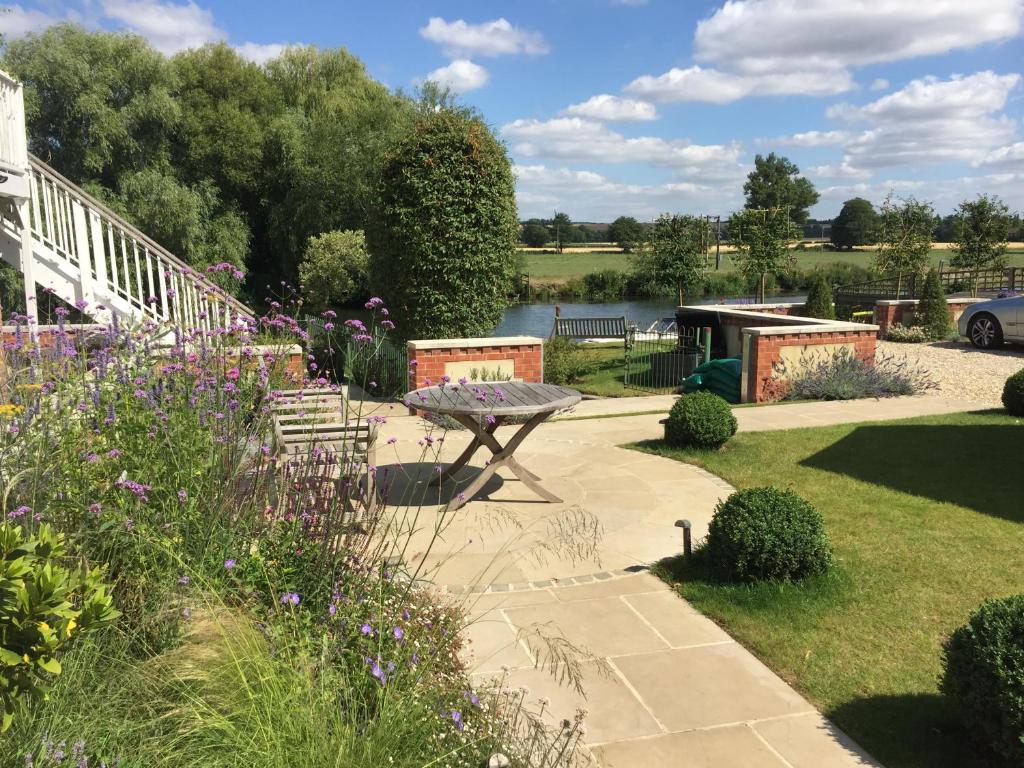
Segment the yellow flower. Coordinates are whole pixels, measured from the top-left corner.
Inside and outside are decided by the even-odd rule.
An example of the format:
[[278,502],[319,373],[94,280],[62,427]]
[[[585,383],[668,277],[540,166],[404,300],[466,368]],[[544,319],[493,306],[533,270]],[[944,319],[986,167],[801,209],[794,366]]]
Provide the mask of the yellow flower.
[[39,627],[40,632],[44,634],[49,633],[51,629],[47,622],[39,622],[38,629]]
[[0,404],[0,417],[11,417],[21,413],[25,410],[24,406],[7,403],[8,404]]
[[73,631],[77,624],[76,620],[73,618],[68,621],[66,629],[66,636],[70,637]]
[[41,391],[42,385],[40,384],[20,384],[15,387],[19,391],[28,392]]

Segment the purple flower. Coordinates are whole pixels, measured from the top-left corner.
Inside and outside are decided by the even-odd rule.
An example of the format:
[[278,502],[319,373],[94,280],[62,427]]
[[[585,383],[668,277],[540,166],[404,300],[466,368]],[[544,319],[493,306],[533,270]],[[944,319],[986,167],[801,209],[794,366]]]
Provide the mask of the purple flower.
[[393,634],[397,640],[401,640],[404,636],[404,630],[400,627],[393,627]]
[[89,453],[86,457],[86,461],[92,463],[99,461],[99,456],[95,453]]
[[121,452],[117,449],[113,449],[107,452],[107,457],[112,459],[117,458],[121,456]]
[[494,424],[496,421],[496,417],[492,414],[486,414],[485,419],[488,424]]
[[190,584],[190,577],[186,575],[183,575],[178,578],[178,584],[185,586]]
[[381,298],[377,297],[371,297],[365,304],[365,308],[371,310],[376,308],[382,306],[384,302]]
[[232,570],[236,565],[236,560],[232,558],[229,558],[224,561],[224,568],[227,570]]
[[16,519],[24,516],[31,513],[32,509],[27,506],[23,505],[11,511],[7,514],[8,519]]
[[294,606],[300,604],[300,597],[298,593],[293,592],[289,592],[283,594],[280,599],[280,602],[285,605],[290,604]]
[[187,500],[188,495],[186,490],[182,489],[177,492],[178,499],[183,503]]
[[92,514],[97,515],[101,514],[102,506],[100,503],[94,503],[90,505],[89,510]]
[[458,731],[461,732],[464,730],[464,724],[462,720],[462,716],[460,711],[456,710],[451,710],[451,718],[456,725]]
[[373,633],[373,629],[371,625],[365,622],[360,628],[361,634],[366,635],[370,635]]

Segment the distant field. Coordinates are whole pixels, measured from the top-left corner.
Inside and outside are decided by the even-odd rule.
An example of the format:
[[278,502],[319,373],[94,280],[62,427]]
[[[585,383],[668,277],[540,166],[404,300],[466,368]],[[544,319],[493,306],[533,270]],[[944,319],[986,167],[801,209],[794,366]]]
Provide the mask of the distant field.
[[[628,271],[632,268],[630,255],[619,252],[597,252],[582,250],[571,250],[567,248],[562,254],[542,252],[538,249],[522,249],[531,279],[554,283],[561,283],[588,273],[609,269]],[[843,252],[810,250],[796,252],[799,269],[812,269],[817,266],[836,263],[851,263],[867,267],[874,264],[874,251],[858,250]],[[935,243],[930,255],[932,264],[937,266],[940,261],[948,261],[951,255],[947,243]],[[1009,264],[1013,266],[1024,267],[1024,243],[1013,243],[1008,252]],[[727,271],[735,268],[727,252],[723,252],[722,270]]]

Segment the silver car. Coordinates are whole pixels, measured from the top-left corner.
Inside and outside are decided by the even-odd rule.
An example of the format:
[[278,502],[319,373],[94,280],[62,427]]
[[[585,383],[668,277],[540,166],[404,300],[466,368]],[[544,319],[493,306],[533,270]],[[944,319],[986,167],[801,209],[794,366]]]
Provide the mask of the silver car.
[[958,328],[960,335],[968,338],[975,347],[986,349],[1000,347],[1004,341],[1024,342],[1024,295],[1014,297],[995,299],[970,305],[958,319]]

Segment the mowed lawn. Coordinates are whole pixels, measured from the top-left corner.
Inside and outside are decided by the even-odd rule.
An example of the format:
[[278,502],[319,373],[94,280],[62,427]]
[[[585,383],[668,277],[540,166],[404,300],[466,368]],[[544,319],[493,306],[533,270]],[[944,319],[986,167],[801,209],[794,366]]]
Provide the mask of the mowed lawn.
[[[770,485],[793,489],[821,509],[839,564],[832,575],[796,585],[745,586],[715,582],[695,564],[666,563],[662,573],[679,582],[678,590],[791,683],[889,768],[987,768],[1001,764],[969,739],[938,692],[942,640],[986,598],[1024,592],[1024,422],[1001,413],[985,412],[877,423],[738,434],[721,452],[705,453],[668,449],[656,440],[635,447],[702,466],[740,488]],[[680,517],[685,515],[685,499],[680,499]]]
[[[610,269],[621,271],[632,271],[633,263],[629,254],[619,252],[609,253],[543,253],[523,251],[527,271],[531,279],[549,282],[564,282],[574,277],[580,277],[587,273]],[[809,250],[805,251],[795,251],[797,268],[805,270],[837,263],[850,263],[871,268],[874,264],[874,250],[857,250],[846,252]],[[948,262],[953,254],[949,249],[933,249],[930,253],[931,264],[936,265],[941,261]],[[1010,266],[1024,266],[1024,249],[1017,248],[1007,251]],[[723,261],[723,272],[736,268],[726,252]]]

